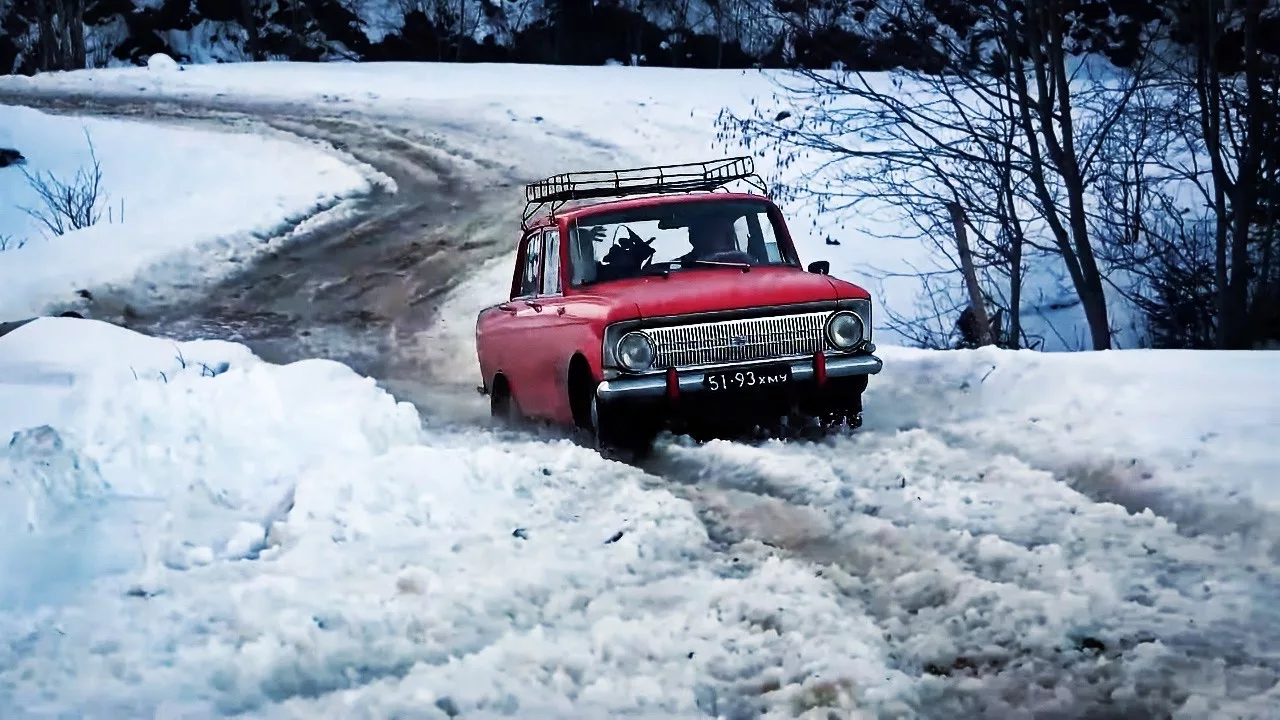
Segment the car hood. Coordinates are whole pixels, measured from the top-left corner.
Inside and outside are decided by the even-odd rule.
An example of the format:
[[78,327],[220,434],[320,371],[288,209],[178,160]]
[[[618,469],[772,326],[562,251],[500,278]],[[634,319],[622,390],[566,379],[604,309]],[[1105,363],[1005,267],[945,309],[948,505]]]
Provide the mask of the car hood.
[[641,316],[647,318],[702,312],[725,311],[761,306],[833,301],[847,297],[858,297],[857,288],[824,276],[789,267],[756,267],[747,272],[732,267],[704,268],[674,271],[668,277],[654,276],[611,282],[594,287],[594,291],[620,304],[634,304]]

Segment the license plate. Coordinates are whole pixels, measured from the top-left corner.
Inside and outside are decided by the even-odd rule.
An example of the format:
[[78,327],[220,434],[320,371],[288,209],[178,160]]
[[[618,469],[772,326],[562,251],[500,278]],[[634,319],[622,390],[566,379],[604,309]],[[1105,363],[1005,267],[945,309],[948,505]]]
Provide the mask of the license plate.
[[791,378],[791,367],[787,365],[773,365],[759,367],[711,372],[704,374],[704,387],[713,392],[738,390],[777,386],[788,383]]

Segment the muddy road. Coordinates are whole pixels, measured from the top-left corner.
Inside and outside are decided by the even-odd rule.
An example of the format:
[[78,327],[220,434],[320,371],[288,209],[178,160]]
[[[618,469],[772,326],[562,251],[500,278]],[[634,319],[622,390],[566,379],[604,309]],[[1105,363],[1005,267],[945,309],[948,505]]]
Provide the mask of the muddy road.
[[226,99],[140,100],[82,95],[0,92],[1,103],[26,105],[49,112],[124,118],[293,137],[341,152],[389,178],[395,185],[378,187],[323,222],[301,224],[262,241],[271,248],[214,287],[186,287],[176,278],[166,286],[87,288],[78,299],[61,308],[151,334],[177,339],[216,338],[244,343],[265,360],[278,363],[319,356],[348,364],[429,412],[442,392],[457,399],[461,388],[474,388],[479,377],[440,377],[421,352],[443,295],[486,261],[512,250],[518,237],[524,184],[572,165],[606,166],[614,162],[605,148],[551,132],[531,144],[528,128],[516,135],[500,121],[442,111],[432,114],[386,112]]

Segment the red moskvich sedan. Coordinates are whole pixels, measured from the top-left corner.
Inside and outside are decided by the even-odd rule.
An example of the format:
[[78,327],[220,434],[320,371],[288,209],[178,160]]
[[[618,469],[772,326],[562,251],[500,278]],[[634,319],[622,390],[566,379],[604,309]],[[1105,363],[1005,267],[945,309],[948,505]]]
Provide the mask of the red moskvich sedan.
[[[782,214],[746,157],[702,163],[558,175],[527,186],[523,230],[508,300],[483,310],[477,318],[476,338],[483,392],[490,396],[493,416],[510,420],[539,419],[590,433],[597,448],[643,454],[664,428],[702,438],[733,436],[757,427],[813,418],[822,427],[861,425],[862,397],[870,374],[879,373],[883,362],[873,354],[871,300],[863,287],[828,276],[829,264],[820,260],[803,269]],[[728,192],[727,186],[741,180],[759,192]]]

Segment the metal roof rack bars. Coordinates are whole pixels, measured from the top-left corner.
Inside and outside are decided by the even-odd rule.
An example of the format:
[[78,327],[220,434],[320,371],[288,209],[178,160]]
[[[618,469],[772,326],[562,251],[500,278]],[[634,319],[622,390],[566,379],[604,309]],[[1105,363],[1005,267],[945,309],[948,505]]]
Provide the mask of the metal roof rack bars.
[[525,186],[526,204],[521,224],[525,227],[541,207],[550,204],[552,213],[569,201],[595,198],[620,197],[644,194],[681,193],[719,190],[736,181],[743,181],[761,193],[767,195],[767,186],[755,172],[752,157],[744,156],[710,161],[603,171],[589,171],[559,174]]

